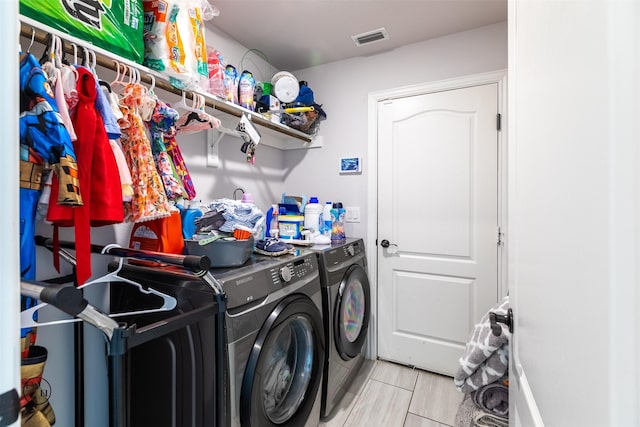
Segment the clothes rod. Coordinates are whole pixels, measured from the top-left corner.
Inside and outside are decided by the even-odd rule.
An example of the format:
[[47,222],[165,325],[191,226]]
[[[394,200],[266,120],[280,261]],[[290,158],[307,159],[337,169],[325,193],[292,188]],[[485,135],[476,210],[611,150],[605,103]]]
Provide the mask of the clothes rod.
[[[91,252],[97,254],[105,254],[125,258],[134,258],[142,260],[159,262],[174,265],[181,266],[196,273],[207,273],[211,265],[210,259],[206,256],[184,255],[172,254],[118,247],[119,246],[103,246],[91,244]],[[53,248],[55,240],[38,235],[34,239],[36,245],[48,248]],[[59,241],[59,248],[71,249],[75,249],[75,243],[68,241]]]

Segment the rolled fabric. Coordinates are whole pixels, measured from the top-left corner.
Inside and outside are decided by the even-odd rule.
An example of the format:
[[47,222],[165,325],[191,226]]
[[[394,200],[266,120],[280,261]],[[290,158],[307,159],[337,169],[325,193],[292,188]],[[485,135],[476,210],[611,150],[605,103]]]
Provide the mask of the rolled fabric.
[[474,403],[481,409],[491,414],[504,417],[508,417],[509,411],[509,392],[508,387],[500,382],[496,382],[480,387],[473,395]]

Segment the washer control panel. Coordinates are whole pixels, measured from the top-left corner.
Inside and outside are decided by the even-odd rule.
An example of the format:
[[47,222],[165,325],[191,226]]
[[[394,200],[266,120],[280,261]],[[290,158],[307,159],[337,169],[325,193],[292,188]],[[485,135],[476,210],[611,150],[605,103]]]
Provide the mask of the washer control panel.
[[271,269],[271,278],[274,285],[283,284],[288,284],[295,280],[299,280],[311,274],[317,274],[318,269],[317,266],[317,262],[313,254],[308,254],[287,263],[279,267]]
[[293,274],[291,268],[288,266],[283,266],[285,267],[281,267],[279,271],[279,275],[280,279],[286,283],[291,281]]

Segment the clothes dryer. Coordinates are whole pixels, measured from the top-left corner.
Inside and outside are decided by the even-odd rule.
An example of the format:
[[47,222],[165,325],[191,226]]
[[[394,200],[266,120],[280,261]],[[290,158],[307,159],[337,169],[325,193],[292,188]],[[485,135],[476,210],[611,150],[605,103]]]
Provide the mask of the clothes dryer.
[[253,255],[243,267],[223,270],[215,269],[211,271],[228,296],[226,316],[230,380],[230,404],[231,426],[256,427],[279,425],[292,427],[315,426],[319,425],[323,366],[325,356],[324,329],[322,318],[322,302],[318,263],[315,254],[299,252],[295,255],[288,255],[278,258]]
[[362,239],[349,238],[342,242],[329,245],[317,245],[310,248],[318,257],[321,273],[324,324],[327,349],[324,367],[321,413],[321,418],[326,418],[330,416],[359,372],[364,360],[362,350],[366,341],[370,315],[370,288],[364,244]]

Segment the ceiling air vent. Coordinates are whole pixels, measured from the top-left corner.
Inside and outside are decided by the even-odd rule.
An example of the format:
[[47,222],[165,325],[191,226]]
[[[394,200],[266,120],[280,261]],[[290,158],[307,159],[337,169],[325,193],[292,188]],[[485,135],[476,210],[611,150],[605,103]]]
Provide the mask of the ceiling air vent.
[[385,28],[381,28],[364,33],[357,35],[352,36],[352,40],[353,39],[357,46],[361,46],[375,42],[389,39],[389,36]]

